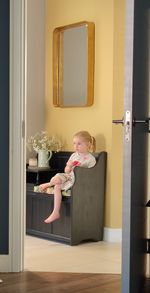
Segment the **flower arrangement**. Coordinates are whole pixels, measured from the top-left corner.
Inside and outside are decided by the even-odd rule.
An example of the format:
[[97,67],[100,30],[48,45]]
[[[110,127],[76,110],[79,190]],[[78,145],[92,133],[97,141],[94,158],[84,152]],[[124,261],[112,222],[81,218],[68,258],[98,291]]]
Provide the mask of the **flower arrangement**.
[[62,145],[60,141],[55,135],[49,136],[47,131],[40,131],[42,132],[38,132],[34,135],[29,137],[27,141],[27,146],[30,151],[34,151],[38,153],[39,150],[45,150],[50,152],[54,151],[55,152],[61,151],[60,150],[62,147]]

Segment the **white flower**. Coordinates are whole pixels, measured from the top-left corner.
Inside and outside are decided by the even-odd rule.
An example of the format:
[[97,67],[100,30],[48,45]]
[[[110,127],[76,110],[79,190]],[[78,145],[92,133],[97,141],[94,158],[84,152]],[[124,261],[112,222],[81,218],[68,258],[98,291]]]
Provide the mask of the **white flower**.
[[27,146],[30,151],[34,150],[34,151],[38,152],[38,150],[45,150],[50,152],[52,151],[57,152],[61,150],[62,146],[61,142],[60,141],[55,135],[49,136],[47,131],[40,131],[42,132],[38,132],[34,135],[29,137],[27,141]]

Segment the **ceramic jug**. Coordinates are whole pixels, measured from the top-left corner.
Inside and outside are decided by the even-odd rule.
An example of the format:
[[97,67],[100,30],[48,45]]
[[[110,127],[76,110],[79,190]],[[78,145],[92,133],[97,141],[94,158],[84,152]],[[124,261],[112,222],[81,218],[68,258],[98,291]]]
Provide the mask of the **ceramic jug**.
[[51,150],[50,152],[46,150],[38,150],[38,167],[49,167],[49,161],[51,158],[52,154]]

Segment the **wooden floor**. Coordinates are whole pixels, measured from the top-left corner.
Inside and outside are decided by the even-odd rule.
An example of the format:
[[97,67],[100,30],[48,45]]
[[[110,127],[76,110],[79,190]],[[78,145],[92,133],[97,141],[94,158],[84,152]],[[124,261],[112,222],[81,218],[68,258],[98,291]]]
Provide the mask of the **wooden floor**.
[[[20,273],[0,273],[0,278],[3,282],[0,285],[0,293],[35,293],[94,293],[121,293],[121,275],[113,274],[100,274],[78,273],[61,273],[39,272],[31,272],[28,271]],[[150,280],[148,280],[145,287],[145,290],[141,290],[143,291],[139,293],[150,293]]]
[[24,293],[28,292],[29,293],[33,292],[40,293],[81,293],[79,292],[86,293],[120,293],[121,291],[120,287],[121,281],[121,276],[112,274],[108,275],[104,274],[90,274],[84,273],[86,274],[76,273],[66,273],[32,272],[24,272],[22,273],[0,273],[0,277],[3,281],[3,283],[0,283],[0,293]]

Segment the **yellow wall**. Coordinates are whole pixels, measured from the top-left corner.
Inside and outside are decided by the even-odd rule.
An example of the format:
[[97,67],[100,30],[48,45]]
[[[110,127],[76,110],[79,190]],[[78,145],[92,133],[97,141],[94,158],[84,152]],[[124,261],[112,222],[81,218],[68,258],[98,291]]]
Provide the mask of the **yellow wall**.
[[[118,53],[113,50],[120,47],[116,46],[119,41],[122,46],[123,38],[114,33],[114,29],[118,28],[118,21],[122,23],[124,10],[118,10],[117,3],[123,9],[123,0],[74,0],[46,0],[46,84],[45,88],[46,108],[46,129],[51,133],[55,133],[63,140],[64,146],[64,150],[72,150],[72,138],[74,133],[82,129],[88,130],[96,138],[97,144],[97,151],[106,150],[108,154],[107,173],[106,203],[105,220],[105,226],[115,228],[121,227],[121,179],[113,182],[117,173],[114,167],[118,164],[118,171],[120,178],[121,170],[121,142],[122,138],[119,130],[119,137],[117,132],[112,125],[113,114],[118,114],[122,108],[122,99],[123,69],[122,52],[118,57]],[[52,50],[53,30],[57,27],[81,21],[85,20],[95,22],[95,68],[94,91],[94,102],[93,106],[82,108],[55,108],[52,103],[52,98],[53,94],[52,87]],[[114,104],[114,95],[119,94],[120,101],[116,99]],[[118,72],[117,65],[119,64],[120,71]],[[117,105],[118,110],[113,106]],[[117,81],[119,77],[119,86]],[[116,21],[113,20],[115,15]],[[115,175],[111,173],[115,171]],[[118,151],[119,153],[119,161],[118,158]]]
[[[125,5],[124,0],[115,0],[114,3],[114,56],[113,60],[114,64],[113,69],[113,119],[122,119],[124,111],[123,107],[124,89],[124,43],[125,21],[125,14],[124,16],[125,9]],[[111,159],[111,180],[110,178],[111,186],[110,188],[111,192],[109,207],[110,213],[108,213],[109,221],[107,222],[111,222],[112,227],[116,227],[121,226],[122,222],[121,220],[122,218],[122,166],[123,144],[123,127],[120,125],[116,125],[112,124],[112,136]]]

